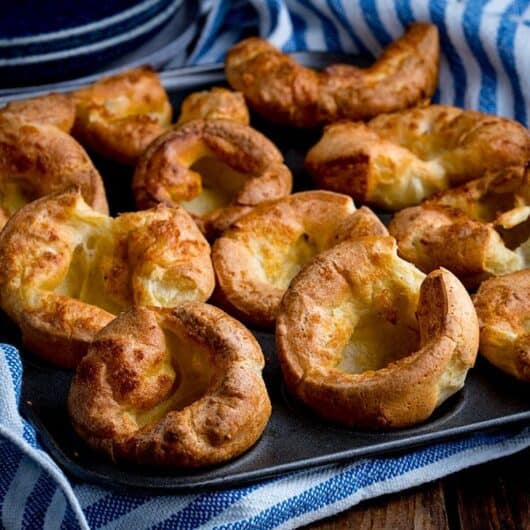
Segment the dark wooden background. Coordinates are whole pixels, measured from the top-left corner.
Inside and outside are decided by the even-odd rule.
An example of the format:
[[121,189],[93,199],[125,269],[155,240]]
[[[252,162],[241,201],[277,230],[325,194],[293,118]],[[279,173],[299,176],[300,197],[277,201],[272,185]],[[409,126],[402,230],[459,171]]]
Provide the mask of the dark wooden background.
[[402,492],[366,501],[339,515],[322,520],[305,528],[309,530],[337,530],[341,529],[384,530],[530,530],[530,448],[515,455],[465,470],[432,483]]

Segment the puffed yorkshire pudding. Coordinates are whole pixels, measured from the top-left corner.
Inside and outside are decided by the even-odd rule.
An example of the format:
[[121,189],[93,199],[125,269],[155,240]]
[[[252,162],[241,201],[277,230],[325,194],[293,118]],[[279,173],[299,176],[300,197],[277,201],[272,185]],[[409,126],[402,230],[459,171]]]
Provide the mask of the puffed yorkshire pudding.
[[137,308],[121,315],[97,335],[77,370],[69,393],[68,408],[76,431],[94,448],[105,453],[113,460],[168,467],[197,467],[215,464],[234,458],[252,446],[263,432],[271,413],[271,405],[261,374],[264,364],[263,354],[252,334],[241,324],[216,307],[190,301],[174,309]]
[[265,201],[281,198],[289,194],[292,186],[292,177],[288,168],[284,165],[281,153],[265,136],[250,127],[233,121],[209,119],[192,121],[171,130],[155,140],[140,158],[133,179],[133,190],[138,208],[145,208],[161,203],[171,206],[180,205],[188,211],[208,238],[213,238],[253,207]]
[[439,194],[417,206],[405,209],[395,215],[389,226],[390,233],[397,239],[400,255],[427,273],[441,266],[448,268],[470,289],[476,288],[483,280],[492,275],[502,275],[530,266],[530,171],[516,178],[513,174],[485,177]]
[[469,295],[455,276],[442,268],[426,276],[412,265],[398,257],[395,241],[390,237],[367,237],[354,241],[346,241],[319,255],[302,270],[292,282],[282,301],[277,320],[276,331],[277,350],[285,382],[289,390],[323,418],[349,426],[386,429],[410,426],[427,419],[437,406],[462,387],[468,370],[474,364],[478,349],[479,330],[476,314]]
[[386,229],[372,212],[367,209],[356,211],[352,200],[348,196],[322,191],[310,191],[298,193],[274,202],[258,206],[249,214],[240,219],[215,242],[212,251],[212,259],[217,278],[216,301],[229,312],[245,322],[261,327],[273,327],[281,299],[291,280],[313,256],[347,238],[370,234],[387,234]]
[[44,123],[28,123],[7,112],[0,114],[0,228],[2,228],[9,218],[26,203],[50,193],[67,189],[73,185],[78,186],[87,202],[95,209],[103,213],[109,213],[104,187],[101,177],[84,150],[71,136],[52,125]]
[[213,87],[212,89],[193,93],[189,95],[183,100],[177,125],[181,125],[190,121],[197,119],[223,119],[236,121],[245,125],[249,125],[250,121],[249,113],[244,98],[241,93],[232,91],[221,87]]
[[356,201],[394,210],[418,204],[423,199],[439,191],[492,173],[523,172],[530,158],[530,136],[527,129],[515,122],[504,118],[442,105],[434,105],[376,117],[368,123],[341,122],[327,127],[321,139],[309,152],[306,158],[306,166],[317,184],[322,188],[351,195]]
[[76,104],[76,118],[73,130],[73,134],[81,143],[104,156],[125,164],[134,165],[145,148],[171,124],[172,110],[167,94],[155,72],[148,67],[142,67],[129,70],[97,81],[93,84],[72,93]]
[[73,126],[75,118],[75,106],[72,98],[67,94],[52,93],[50,94],[24,100],[12,101],[0,110],[0,116],[10,115],[25,122],[56,126],[65,132],[69,133]]
[[76,366],[94,335],[120,312],[134,305],[171,307],[188,300],[206,300],[214,288],[214,276],[208,244],[188,214],[180,208],[159,207],[148,211],[124,214],[114,219],[98,213],[87,205],[77,191],[46,196],[25,206],[12,217],[0,234],[0,307],[20,326],[25,346],[47,360],[63,367]]
[[530,336],[528,326],[530,319],[530,270],[527,269],[499,277],[491,278],[482,283],[478,291],[473,298],[480,325],[480,352],[496,367],[522,381],[530,382]]
[[282,53],[264,39],[248,38],[232,47],[227,54],[225,62],[225,71],[228,82],[234,89],[242,92],[252,109],[273,121],[299,127],[313,127],[345,118],[358,120],[370,118],[384,112],[391,112],[427,102],[434,92],[437,83],[439,55],[439,38],[436,26],[429,24],[412,24],[400,39],[390,44],[371,67],[363,68],[342,64],[333,65],[320,72],[303,67],[290,57]]

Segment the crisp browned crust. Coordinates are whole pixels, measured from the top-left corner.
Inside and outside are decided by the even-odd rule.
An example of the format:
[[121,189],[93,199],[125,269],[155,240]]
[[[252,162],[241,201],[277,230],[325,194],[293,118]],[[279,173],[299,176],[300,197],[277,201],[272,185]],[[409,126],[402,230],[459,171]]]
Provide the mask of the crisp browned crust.
[[187,122],[198,119],[225,119],[235,121],[249,126],[250,121],[249,112],[242,94],[220,87],[214,87],[209,90],[195,92],[189,95],[183,100],[177,125],[181,125]]
[[243,325],[217,308],[209,305],[193,302],[171,309],[156,310],[139,307],[121,315],[99,333],[76,371],[69,394],[68,407],[76,431],[93,447],[116,461],[126,461],[163,467],[200,467],[227,461],[237,456],[256,443],[267,423],[271,412],[271,405],[261,374],[264,364],[263,354],[254,337]]
[[436,192],[490,174],[508,174],[521,175],[530,158],[530,136],[527,129],[516,122],[500,117],[443,105],[433,105],[376,117],[368,123],[341,122],[326,127],[322,138],[309,152],[306,158],[306,166],[317,184],[322,188],[351,195],[355,200],[393,210],[415,205]]
[[65,367],[75,366],[84,354],[93,336],[117,314],[133,305],[172,307],[187,300],[207,300],[215,286],[209,246],[188,214],[180,208],[159,207],[148,211],[124,214],[115,219],[103,215],[88,207],[78,192],[72,191],[46,196],[25,206],[12,217],[0,234],[0,306],[21,328],[24,342],[28,348],[49,361]]
[[346,241],[317,256],[295,278],[283,298],[276,325],[277,349],[285,382],[289,390],[323,418],[346,425],[382,429],[404,427],[426,420],[437,406],[463,386],[467,371],[474,364],[478,348],[478,324],[473,304],[465,289],[455,276],[443,269],[436,270],[426,277],[412,265],[397,257],[395,241],[390,237],[368,237],[353,241]]
[[389,226],[390,233],[397,239],[400,255],[415,264],[426,273],[440,266],[446,267],[459,277],[466,286],[472,289],[478,287],[481,281],[492,275],[505,274],[528,267],[528,246],[530,238],[530,210],[528,206],[530,195],[530,171],[522,175],[509,174],[482,178],[439,194],[417,206],[405,209],[395,215]]
[[370,210],[363,209],[356,212],[353,202],[348,196],[322,191],[309,191],[295,194],[271,203],[258,206],[249,214],[241,218],[213,244],[212,259],[217,279],[215,298],[220,305],[245,322],[261,327],[273,327],[280,301],[291,280],[313,256],[347,238],[370,234],[387,234],[386,229]]
[[76,117],[73,134],[81,143],[104,156],[125,164],[134,165],[145,148],[171,124],[172,109],[167,93],[161,84],[158,76],[149,66],[128,70],[99,80],[87,87],[72,93],[76,104]]
[[50,94],[29,99],[10,102],[4,108],[0,109],[0,115],[11,115],[25,122],[56,126],[68,134],[73,127],[75,116],[75,106],[72,98],[69,94],[50,93]]
[[[205,234],[211,239],[257,204],[286,196],[291,192],[292,177],[288,168],[284,165],[281,153],[265,136],[248,126],[229,120],[208,119],[192,121],[172,129],[153,142],[139,160],[133,180],[133,190],[138,208],[145,208],[160,203],[172,206],[180,204],[190,213]],[[214,164],[213,168],[201,167],[194,171],[193,166],[204,162]]]
[[75,185],[80,189],[86,201],[94,208],[103,213],[108,213],[108,207],[103,183],[101,177],[84,150],[71,136],[52,125],[41,123],[27,123],[10,113],[0,114],[0,228],[4,225],[11,215],[28,202],[52,192],[61,191]]
[[480,287],[473,299],[479,320],[480,326],[480,352],[494,365],[501,370],[525,382],[530,382],[530,335],[528,329],[528,323],[530,319],[530,270],[527,269],[502,276],[488,279]]
[[345,118],[358,120],[370,118],[384,112],[391,112],[427,102],[434,92],[438,79],[439,41],[437,27],[430,24],[412,24],[402,37],[388,46],[374,64],[369,69],[340,64],[333,65],[320,72],[303,67],[262,38],[248,38],[232,47],[226,56],[225,69],[227,80],[234,89],[242,92],[252,108],[270,120],[300,127],[313,127]]

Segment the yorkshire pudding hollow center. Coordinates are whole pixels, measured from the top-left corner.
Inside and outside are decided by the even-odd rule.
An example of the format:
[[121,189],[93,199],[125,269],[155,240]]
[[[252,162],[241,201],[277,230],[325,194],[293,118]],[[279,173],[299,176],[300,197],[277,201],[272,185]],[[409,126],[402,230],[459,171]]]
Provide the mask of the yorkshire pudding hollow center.
[[162,325],[165,339],[165,345],[167,354],[160,372],[174,380],[169,391],[161,401],[145,410],[130,411],[134,416],[137,424],[140,429],[148,424],[159,421],[170,411],[179,411],[199,400],[207,393],[213,373],[213,361],[211,353],[207,347],[190,337],[181,337]]
[[352,330],[351,334],[340,355],[340,359],[336,367],[340,371],[352,374],[357,374],[365,372],[378,370],[385,367],[389,364],[405,357],[419,349],[420,339],[417,327],[412,327],[399,321],[391,322],[384,316],[375,312],[367,312],[361,315]]
[[205,216],[220,208],[225,207],[232,203],[247,181],[249,176],[235,170],[226,163],[214,155],[210,150],[204,146],[198,153],[199,156],[191,163],[190,170],[199,175],[201,185],[196,196],[189,200],[180,202],[181,206],[191,213],[200,216]]

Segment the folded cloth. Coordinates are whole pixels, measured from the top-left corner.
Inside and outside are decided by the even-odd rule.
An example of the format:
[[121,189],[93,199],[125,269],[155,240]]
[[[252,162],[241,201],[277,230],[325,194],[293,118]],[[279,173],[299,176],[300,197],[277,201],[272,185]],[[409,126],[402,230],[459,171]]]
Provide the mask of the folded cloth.
[[[364,459],[345,464],[324,466],[286,475],[248,486],[221,491],[168,495],[122,493],[68,479],[40,446],[34,428],[20,416],[18,409],[22,372],[18,351],[10,345],[0,345],[0,488],[1,526],[5,528],[125,528],[293,528],[344,510],[365,499],[415,486],[480,463],[511,454],[530,446],[530,426],[511,427],[500,431],[476,434],[457,441],[437,444],[397,456]],[[530,40],[530,7],[527,1],[442,0],[387,2],[380,0],[296,0],[239,1],[203,1],[206,20],[189,60],[190,64],[220,61],[230,45],[249,34],[259,33],[287,51],[310,49],[328,50],[377,55],[386,44],[401,34],[408,23],[414,21],[431,21],[439,26],[444,54],[442,58],[440,88],[435,98],[440,101],[513,117],[526,124],[530,110],[530,52],[525,44]]]

